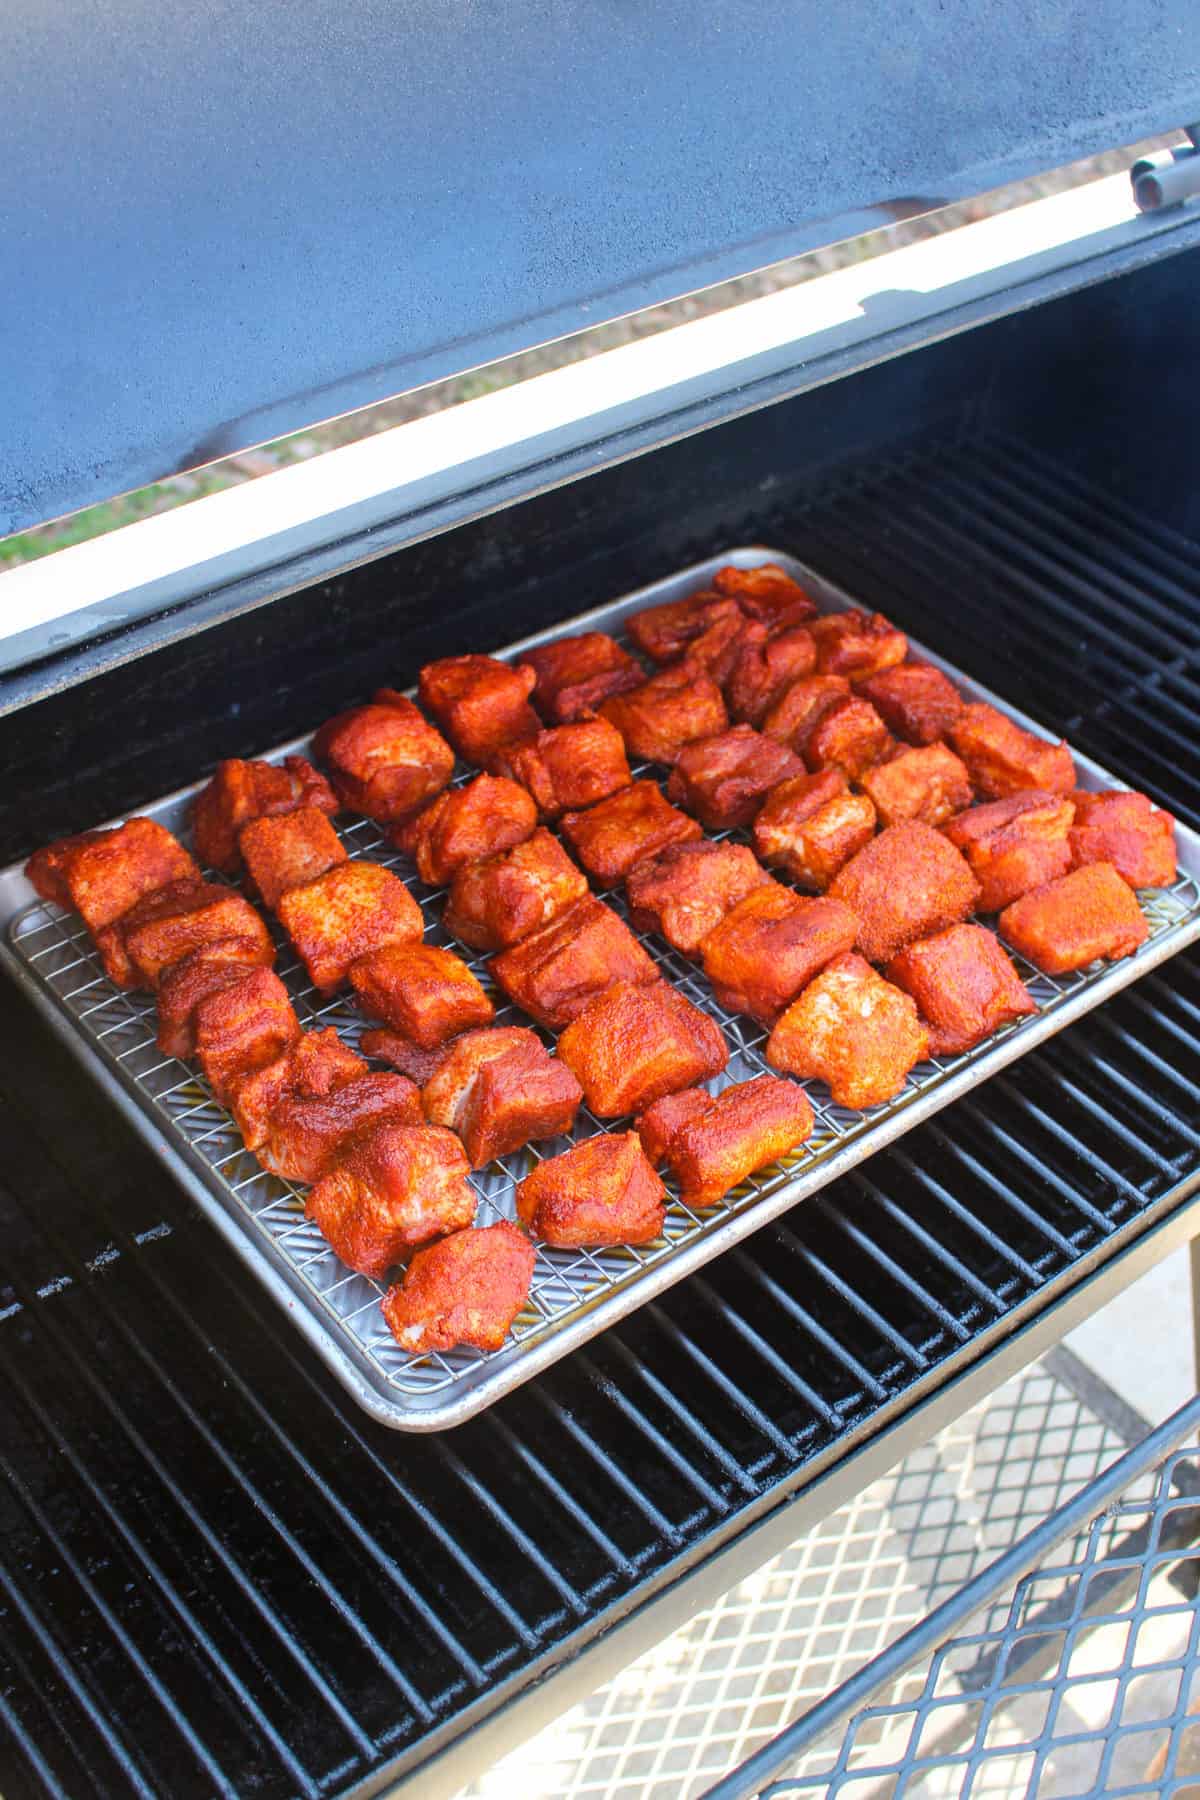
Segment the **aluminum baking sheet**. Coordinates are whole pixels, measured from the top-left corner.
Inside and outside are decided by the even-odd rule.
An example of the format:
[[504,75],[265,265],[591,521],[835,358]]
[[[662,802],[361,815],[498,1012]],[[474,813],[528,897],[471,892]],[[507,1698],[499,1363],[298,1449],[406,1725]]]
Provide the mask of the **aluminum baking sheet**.
[[[361,1405],[389,1427],[419,1431],[443,1429],[461,1422],[891,1141],[1200,936],[1200,837],[1179,828],[1180,876],[1171,889],[1139,896],[1150,923],[1150,939],[1133,957],[1058,979],[1021,966],[1039,1009],[964,1056],[931,1059],[914,1070],[900,1096],[863,1114],[835,1107],[821,1084],[806,1083],[817,1120],[812,1138],[783,1163],[766,1169],[705,1212],[693,1212],[672,1194],[663,1237],[651,1246],[565,1253],[540,1246],[530,1299],[503,1350],[488,1354],[467,1350],[415,1358],[395,1345],[379,1312],[382,1285],[346,1270],[303,1214],[303,1191],[262,1171],[196,1072],[156,1050],[153,998],[119,991],[106,979],[78,917],[38,900],[18,867],[0,873],[0,954],[6,967],[190,1192]],[[628,613],[698,589],[722,564],[780,563],[828,610],[842,610],[854,600],[794,559],[766,548],[741,548],[713,558],[499,652],[504,656],[586,627],[620,633]],[[764,1072],[764,1030],[718,1007],[698,969],[655,937],[644,939],[666,977],[722,1024],[732,1053],[722,1085]],[[326,1001],[314,993],[290,948],[280,939],[279,971],[306,1026],[332,1025],[354,1043],[365,1024],[345,995]],[[350,854],[396,866],[424,908],[429,942],[452,944],[441,922],[442,894],[417,882],[371,820],[340,822]],[[479,1193],[478,1223],[514,1216],[514,1186],[535,1160],[568,1147],[563,1138],[493,1164],[472,1178]],[[187,809],[198,784],[142,809],[188,840]],[[1032,731],[1048,733],[915,642],[913,649],[948,672],[968,697],[991,700]],[[1079,781],[1085,788],[1122,785],[1078,754]],[[572,1138],[607,1129],[584,1110]],[[501,1005],[496,1023],[527,1022],[512,1006]],[[309,748],[305,738],[266,753],[275,757]],[[489,987],[484,957],[466,958]],[[622,911],[619,892],[605,896]]]

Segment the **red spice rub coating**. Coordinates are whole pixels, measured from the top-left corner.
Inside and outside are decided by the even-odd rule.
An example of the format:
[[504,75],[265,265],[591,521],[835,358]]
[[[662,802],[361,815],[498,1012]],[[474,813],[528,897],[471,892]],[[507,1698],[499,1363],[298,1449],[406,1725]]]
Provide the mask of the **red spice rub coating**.
[[835,1104],[860,1110],[885,1102],[900,1092],[912,1067],[928,1053],[928,1035],[911,997],[885,980],[860,956],[851,952],[832,961],[780,1018],[767,1042],[766,1057],[772,1065],[794,1075],[825,1080]]
[[415,1355],[469,1346],[485,1351],[499,1350],[528,1297],[537,1254],[527,1237],[509,1221],[502,1221],[490,1226],[458,1231],[414,1253],[402,1281],[390,1288],[380,1304],[384,1319],[400,1347]]
[[862,680],[904,662],[908,648],[906,636],[883,615],[854,608],[821,616],[812,622],[810,628],[817,645],[817,667],[820,672],[843,675],[854,681]]
[[1074,761],[1064,740],[1054,744],[1026,730],[990,704],[976,703],[967,705],[946,733],[953,747],[967,767],[975,790],[985,799],[1001,799],[1025,789],[1036,789],[1069,795],[1075,787]]
[[605,718],[591,717],[541,731],[535,737],[511,747],[498,758],[498,766],[530,792],[543,819],[553,819],[565,811],[591,806],[628,785],[631,779],[624,743],[617,729]]
[[825,963],[853,946],[857,925],[853,912],[836,900],[826,898],[808,899],[772,882],[753,891],[707,936],[702,947],[703,966],[719,1002],[729,1010],[746,1013],[769,1025]]
[[372,702],[340,713],[320,727],[314,738],[315,753],[330,770],[333,787],[345,805],[385,824],[405,817],[445,787],[453,773],[454,755],[450,745],[407,697],[385,687],[376,693]]
[[421,704],[437,721],[461,756],[468,762],[489,766],[501,748],[535,735],[541,723],[527,700],[537,677],[532,669],[522,666],[513,668],[487,655],[471,654],[438,659],[421,669],[417,693]]
[[489,969],[502,989],[521,1008],[546,1028],[558,1031],[570,1023],[594,997],[619,979],[645,984],[660,979],[654,963],[615,912],[590,895],[574,903],[542,929],[493,957]]
[[423,921],[419,906],[398,876],[384,866],[359,859],[339,864],[306,886],[290,889],[280,897],[276,913],[305,964],[316,988],[330,994],[346,979],[353,961],[385,945],[417,941],[423,934]]
[[433,1049],[464,1030],[489,1024],[494,1014],[494,1006],[475,975],[457,955],[444,948],[417,941],[387,945],[356,961],[349,970],[350,981],[362,1009],[425,1050]]
[[1116,961],[1133,952],[1147,937],[1150,929],[1134,894],[1110,863],[1099,862],[1086,865],[1022,896],[999,914],[998,927],[1002,937],[1044,973],[1061,974],[1082,968],[1098,959]]
[[209,994],[239,981],[250,967],[270,965],[274,958],[274,945],[255,936],[224,938],[201,946],[171,966],[164,974],[157,992],[158,1031],[156,1042],[164,1054],[183,1059],[191,1057],[195,1052],[194,1013],[198,1003]]
[[886,978],[912,996],[929,1031],[930,1047],[934,1054],[957,1054],[966,1051],[1010,1021],[1033,1013],[1037,1009],[1007,954],[992,934],[975,924],[958,924],[908,946],[888,965]]
[[527,789],[507,777],[483,773],[461,786],[445,790],[423,810],[388,833],[396,845],[414,859],[420,879],[431,886],[445,886],[462,867],[515,846],[531,836],[537,825],[537,806]]
[[667,797],[690,810],[708,829],[721,830],[749,824],[770,790],[783,780],[802,771],[800,760],[784,745],[760,733],[748,724],[740,724],[712,737],[696,740],[682,747],[668,782]]
[[120,986],[156,988],[167,969],[206,944],[232,937],[252,938],[259,947],[259,962],[270,963],[274,951],[263,919],[243,896],[224,885],[186,878],[146,895],[116,921],[96,934],[97,947],[109,977]]
[[648,1106],[635,1120],[635,1128],[641,1141],[644,1154],[653,1167],[660,1168],[665,1164],[671,1142],[677,1130],[687,1121],[706,1111],[712,1103],[713,1097],[704,1087],[693,1087],[680,1092],[665,1095]]
[[572,1069],[549,1052],[537,1035],[525,1027],[499,1027],[463,1033],[448,1049],[421,1096],[428,1121],[453,1129],[463,1142],[475,1170],[528,1144],[570,1132],[583,1095]]
[[819,892],[825,890],[840,867],[875,834],[875,808],[867,796],[850,794],[842,770],[831,769],[785,781],[771,792],[753,824],[755,848],[766,863],[783,867],[803,888]]
[[937,827],[972,804],[972,785],[964,764],[941,742],[922,747],[906,748],[863,772],[859,779],[863,791],[870,797],[883,828],[912,818]]
[[534,933],[588,893],[587,880],[551,832],[539,827],[530,837],[509,851],[463,867],[454,877],[444,914],[444,924],[453,935],[474,948],[490,950],[509,946]]
[[694,651],[695,646],[715,630],[739,629],[744,622],[742,611],[733,600],[708,590],[702,590],[680,600],[665,602],[644,609],[630,616],[626,623],[628,634],[636,646],[658,664],[669,664]]
[[803,754],[808,739],[826,713],[852,696],[849,681],[839,675],[811,675],[792,681],[773,702],[764,719],[761,727],[764,733],[786,743],[798,754]]
[[725,1089],[703,1109],[680,1121],[668,1139],[666,1154],[667,1165],[679,1181],[681,1201],[698,1210],[716,1204],[726,1193],[757,1170],[778,1160],[812,1135],[813,1110],[802,1088],[793,1082],[765,1074]]
[[1167,811],[1156,808],[1145,793],[1110,790],[1095,793],[1077,790],[1074,795],[1075,816],[1068,836],[1073,865],[1079,867],[1097,861],[1109,861],[1128,884],[1135,889],[1170,886],[1176,875],[1174,819]]
[[589,1108],[597,1117],[613,1117],[638,1112],[666,1093],[691,1086],[724,1070],[730,1054],[720,1029],[714,1021],[664,980],[646,986],[621,980],[593,999],[563,1032],[558,1042],[558,1054],[579,1079]]
[[694,739],[718,734],[729,722],[720,689],[709,673],[689,660],[663,670],[633,690],[606,700],[600,710],[621,734],[628,751],[639,759],[672,764],[683,746]]
[[816,603],[797,582],[777,565],[768,563],[745,569],[730,564],[724,567],[713,576],[713,588],[719,593],[736,599],[742,611],[747,617],[778,628],[798,624],[814,616],[817,611]]
[[559,827],[586,869],[607,887],[624,879],[640,859],[673,843],[700,839],[701,826],[668,802],[656,782],[641,779],[586,811],[564,813]]
[[827,894],[850,908],[858,922],[857,947],[871,962],[889,962],[907,943],[964,919],[978,901],[978,885],[963,857],[938,830],[912,820],[886,829],[864,846],[834,877]]
[[811,674],[815,667],[816,649],[810,632],[801,624],[773,632],[765,624],[752,620],[747,622],[738,643],[737,654],[724,691],[732,719],[760,726],[768,713],[792,682]]
[[330,816],[338,810],[338,801],[327,779],[301,756],[288,756],[280,766],[263,760],[228,759],[219,763],[213,777],[192,803],[191,822],[197,854],[205,865],[233,875],[242,867],[238,832],[249,823],[260,818],[285,815],[302,806]]
[[115,921],[144,896],[173,882],[200,877],[199,867],[175,837],[156,821],[134,816],[121,826],[58,840],[35,853],[26,866],[25,873],[41,896],[79,912],[92,936]]
[[239,850],[245,864],[247,886],[260,896],[266,906],[274,911],[282,895],[291,888],[305,885],[348,858],[347,853],[325,812],[309,807],[300,807],[284,815],[262,817],[243,826],[238,835]]
[[906,662],[859,681],[856,689],[873,704],[892,733],[906,743],[917,746],[930,744],[942,738],[963,711],[964,701],[947,676],[932,665],[916,662]]
[[335,1166],[311,1188],[306,1211],[344,1264],[365,1275],[381,1279],[410,1247],[471,1225],[477,1200],[469,1181],[467,1157],[455,1134],[433,1125],[398,1125],[385,1120],[367,1127],[353,1137]]
[[1033,789],[964,810],[943,826],[944,836],[964,854],[981,888],[976,910],[987,913],[1001,910],[1024,893],[1066,873],[1071,864],[1069,832],[1075,808],[1072,799]]
[[809,769],[840,768],[850,780],[859,780],[869,768],[892,750],[893,742],[882,720],[869,702],[855,694],[825,710],[805,739],[804,758]]
[[695,955],[706,937],[747,894],[771,881],[746,845],[705,840],[672,846],[640,861],[628,875],[626,891],[632,923],[637,931],[656,931],[674,947],[689,956]]
[[540,714],[551,724],[567,723],[597,710],[603,700],[637,686],[646,678],[641,665],[610,636],[596,630],[561,639],[523,652],[520,663],[532,667],[537,680],[531,697]]
[[517,1187],[517,1209],[520,1222],[537,1237],[553,1247],[572,1248],[651,1243],[661,1234],[665,1213],[666,1190],[642,1152],[637,1132],[594,1136],[534,1168]]
[[301,1028],[283,984],[271,968],[260,967],[245,971],[241,980],[209,993],[196,1004],[192,1017],[196,1058],[216,1098],[224,1104],[233,1099],[240,1084],[285,1053],[301,1036]]

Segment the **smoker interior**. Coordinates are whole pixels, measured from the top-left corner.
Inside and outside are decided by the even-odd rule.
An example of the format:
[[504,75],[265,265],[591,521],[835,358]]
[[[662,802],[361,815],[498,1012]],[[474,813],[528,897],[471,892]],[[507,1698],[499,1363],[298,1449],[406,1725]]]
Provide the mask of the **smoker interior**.
[[[363,1416],[11,988],[0,992],[0,1703],[0,1790],[8,1800],[43,1794],[336,1795],[412,1769],[872,1434],[893,1427],[940,1383],[1186,1201],[1200,1170],[1200,963],[1186,952],[788,1216],[456,1432],[402,1441]],[[1200,819],[1194,723],[1200,698],[1200,505],[1191,480],[1183,414],[1200,351],[1189,256],[1179,256],[699,433],[352,572],[0,720],[0,853],[6,861],[47,837],[129,809],[214,762],[287,737],[387,677],[404,686],[429,654],[492,647],[734,542],[771,542],[809,561],[1196,826]]]

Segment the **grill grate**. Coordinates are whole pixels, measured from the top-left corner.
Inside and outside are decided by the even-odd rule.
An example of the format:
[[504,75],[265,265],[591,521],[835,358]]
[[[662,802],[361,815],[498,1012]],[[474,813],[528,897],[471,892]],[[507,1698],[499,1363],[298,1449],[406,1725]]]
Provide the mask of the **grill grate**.
[[[0,1789],[8,1800],[72,1796],[333,1795],[419,1765],[433,1748],[508,1701],[696,1559],[863,1441],[1186,1196],[1200,1166],[1200,958],[1183,953],[848,1176],[451,1435],[397,1439],[356,1408],[136,1136],[7,985],[0,992],[0,1545]],[[893,557],[891,531],[949,467],[972,481],[999,466],[1031,509],[1062,506],[1062,565],[1110,564],[1147,597],[1136,604],[1096,584],[1096,619],[1158,632],[1159,668],[1176,665],[1182,633],[1200,633],[1200,553],[1050,468],[1033,452],[956,444],[946,458],[915,456],[786,520],[723,521],[720,536],[775,535],[850,586],[831,544],[852,511],[856,585],[940,650],[1027,704],[1036,679],[1045,717],[1065,729],[1092,664],[1086,642],[1072,652],[1051,575],[1039,600],[1019,587],[1003,615],[1006,630],[1035,615],[1044,654],[1010,656],[985,574],[968,549],[950,576]],[[1188,817],[1200,783],[1179,739],[1161,794]],[[1150,758],[1133,738],[1112,763],[1124,780],[1150,786]],[[1135,689],[1089,683],[1134,710],[1156,674]],[[1097,712],[1089,712],[1073,736],[1099,755]]]

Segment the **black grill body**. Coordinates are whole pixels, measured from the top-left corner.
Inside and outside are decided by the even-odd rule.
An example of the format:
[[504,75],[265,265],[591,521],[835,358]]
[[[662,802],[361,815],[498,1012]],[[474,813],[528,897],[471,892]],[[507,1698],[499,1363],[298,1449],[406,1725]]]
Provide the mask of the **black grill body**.
[[[432,1759],[800,1493],[814,1496],[869,1448],[891,1460],[943,1402],[1070,1304],[1090,1307],[1191,1227],[1200,1169],[1200,959],[1179,957],[815,1198],[458,1431],[428,1440],[396,1438],[358,1414],[119,1118],[7,986],[0,993],[0,1783],[4,1796],[295,1796],[369,1791],[399,1773],[433,1793]],[[362,567],[0,720],[0,844],[6,857],[139,803],[214,763],[300,730],[389,676],[402,685],[430,653],[493,646],[735,542],[771,541],[809,561],[1199,827],[1200,522],[1182,415],[1200,363],[1190,255],[1178,257],[756,411]]]

